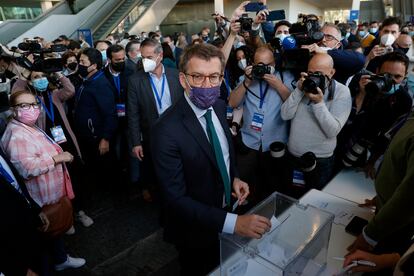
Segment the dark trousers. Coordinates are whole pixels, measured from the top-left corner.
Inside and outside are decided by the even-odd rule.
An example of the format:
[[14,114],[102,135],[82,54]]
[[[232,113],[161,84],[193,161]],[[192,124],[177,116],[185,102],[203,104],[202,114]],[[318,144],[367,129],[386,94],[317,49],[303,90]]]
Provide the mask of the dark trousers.
[[179,262],[181,270],[180,276],[204,276],[212,271],[219,265],[220,261],[220,247],[218,240],[210,246],[206,248],[200,248],[188,246],[176,246],[179,253]]
[[154,168],[151,150],[150,149],[150,144],[147,142],[143,142],[142,145],[144,152],[144,157],[142,162],[141,165],[142,170],[141,171],[141,181],[140,181],[142,189],[154,190],[158,189],[157,180],[157,179]]
[[265,152],[255,150],[249,148],[243,144],[240,144],[239,147],[244,147],[241,149],[239,148],[237,154],[237,163],[240,179],[248,183],[251,195],[250,199],[255,203],[259,202],[264,199],[275,191],[281,191],[281,183],[283,172],[283,162],[272,157],[271,156],[269,151]]
[[56,238],[49,240],[45,240],[43,241],[46,246],[47,253],[43,256],[42,267],[42,271],[41,275],[44,276],[48,276],[53,275],[55,274],[50,272],[55,270],[51,267],[51,263],[53,266],[64,263],[67,259],[67,254],[65,249],[64,242],[62,237],[56,237]]
[[[334,155],[330,157],[326,158],[316,158],[316,165],[314,169],[308,172],[304,172],[300,167],[300,163],[299,158],[287,153],[285,157],[285,166],[286,170],[284,175],[286,177],[283,184],[285,193],[290,196],[295,198],[299,198],[311,189],[322,190],[331,179],[333,175],[334,163],[335,158]],[[302,172],[304,176],[305,185],[301,186],[293,185],[293,174],[294,170]]]
[[87,182],[84,176],[85,174],[84,161],[78,156],[74,156],[74,160],[70,163],[66,163],[66,166],[70,175],[75,197],[72,201],[73,205],[74,211],[77,212],[81,210],[84,210],[87,204],[87,197],[88,199],[87,192],[88,194],[87,186]]

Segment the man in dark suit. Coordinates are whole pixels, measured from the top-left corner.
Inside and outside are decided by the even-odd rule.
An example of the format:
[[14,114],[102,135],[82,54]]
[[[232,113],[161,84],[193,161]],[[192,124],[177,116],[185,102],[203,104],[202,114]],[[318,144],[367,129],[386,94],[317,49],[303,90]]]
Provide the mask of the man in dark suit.
[[134,73],[138,70],[138,63],[141,59],[140,46],[140,41],[138,40],[132,40],[125,45],[125,49],[127,57],[126,64],[126,68]]
[[153,185],[156,180],[151,159],[150,146],[150,129],[155,122],[163,112],[178,101],[183,95],[181,87],[178,80],[178,70],[164,67],[162,63],[163,55],[161,44],[157,41],[152,39],[146,39],[141,44],[141,49],[143,69],[131,76],[128,83],[127,104],[128,125],[130,137],[132,141],[133,153],[139,160],[143,161],[141,184],[142,184],[144,200],[151,201],[151,197],[149,193],[148,188]]
[[221,51],[209,44],[201,44],[189,47],[183,52],[180,68],[179,80],[185,91],[184,97],[161,117],[152,129],[151,146],[155,168],[163,196],[163,206],[165,210],[164,237],[167,241],[174,243],[179,252],[179,260],[183,275],[205,275],[219,263],[219,244],[218,233],[221,232],[256,238],[260,238],[271,227],[269,219],[255,215],[244,215],[238,216],[229,212],[231,205],[231,193],[242,204],[249,193],[248,185],[237,178],[234,153],[229,130],[226,120],[226,104],[218,99],[224,68],[224,57]]
[[0,147],[0,218],[1,222],[0,233],[0,243],[1,247],[0,254],[0,271],[6,275],[35,275],[40,272],[41,266],[41,247],[39,233],[37,228],[42,226],[42,230],[46,230],[49,224],[45,215],[41,213],[41,209],[33,200],[30,196],[26,188],[23,180]]
[[182,49],[175,46],[174,41],[170,35],[167,35],[163,37],[163,42],[167,42],[172,50],[176,63],[178,69],[179,63],[179,62],[181,55],[183,51]]

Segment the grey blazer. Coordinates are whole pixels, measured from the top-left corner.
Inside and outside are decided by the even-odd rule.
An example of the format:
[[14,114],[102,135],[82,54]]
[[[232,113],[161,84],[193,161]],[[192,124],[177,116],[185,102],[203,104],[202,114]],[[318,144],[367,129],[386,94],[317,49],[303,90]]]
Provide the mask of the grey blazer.
[[[131,75],[128,81],[127,102],[127,112],[129,136],[131,141],[132,146],[136,146],[141,145],[142,141],[148,142],[150,141],[149,136],[150,130],[159,117],[156,105],[156,101],[149,79],[149,74],[144,72],[142,69]],[[171,97],[172,107],[183,95],[183,88],[179,82],[178,71],[177,69],[164,67],[170,92]]]

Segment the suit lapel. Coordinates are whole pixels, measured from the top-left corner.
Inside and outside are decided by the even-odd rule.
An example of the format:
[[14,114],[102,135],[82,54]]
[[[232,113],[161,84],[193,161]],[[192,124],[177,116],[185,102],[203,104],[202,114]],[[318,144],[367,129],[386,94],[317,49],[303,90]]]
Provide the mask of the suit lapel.
[[178,101],[179,97],[180,89],[177,88],[175,84],[174,77],[176,76],[171,76],[170,70],[169,69],[165,67],[165,70],[167,81],[169,88],[171,100],[172,105]]
[[156,103],[154,92],[152,89],[152,87],[149,79],[150,77],[149,73],[146,73],[145,72],[143,81],[145,94],[147,94],[148,98],[150,102],[151,109],[154,114],[156,114],[156,117],[159,117],[157,108]]
[[189,106],[184,97],[183,97],[180,102],[182,106],[181,110],[183,115],[183,123],[185,127],[186,127],[188,131],[193,137],[213,164],[218,169],[217,163],[211,146],[203,129],[201,125],[190,106]]

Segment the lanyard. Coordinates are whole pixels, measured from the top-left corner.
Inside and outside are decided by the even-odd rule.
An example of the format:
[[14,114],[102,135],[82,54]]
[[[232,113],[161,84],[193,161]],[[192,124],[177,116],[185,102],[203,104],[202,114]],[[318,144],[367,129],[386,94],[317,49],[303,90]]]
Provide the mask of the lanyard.
[[[84,83],[82,83],[82,84],[77,92],[76,102],[79,102],[80,99],[84,89]],[[90,79],[88,79],[86,80],[91,82],[97,79],[105,72],[101,71],[98,71],[100,72],[96,73],[94,77]]]
[[156,97],[160,110],[162,109],[162,99],[164,95],[165,81],[166,78],[164,73],[163,75],[163,78],[161,91],[161,95],[160,96],[155,85],[153,81],[151,76],[149,76],[150,82],[154,92],[156,96]]
[[5,178],[7,182],[12,183],[16,182],[15,181],[13,178],[7,171],[0,162],[0,174]]
[[121,95],[121,90],[120,77],[118,74],[117,76],[113,76],[114,83],[118,93],[119,98]]
[[229,98],[231,91],[231,89],[229,83],[229,78],[227,72],[227,70],[225,70],[224,76],[224,80],[227,91],[227,95]]
[[269,85],[267,82],[265,90],[263,93],[262,82],[262,81],[259,82],[260,86],[260,104],[259,108],[262,109],[264,102],[264,100],[268,91]]
[[45,102],[43,102],[39,96],[36,96],[39,102],[40,102],[48,117],[52,122],[53,126],[54,124],[54,120],[55,118],[54,113],[54,109],[52,97],[50,92],[46,92],[48,93],[49,102],[49,106],[50,110],[46,107]]

